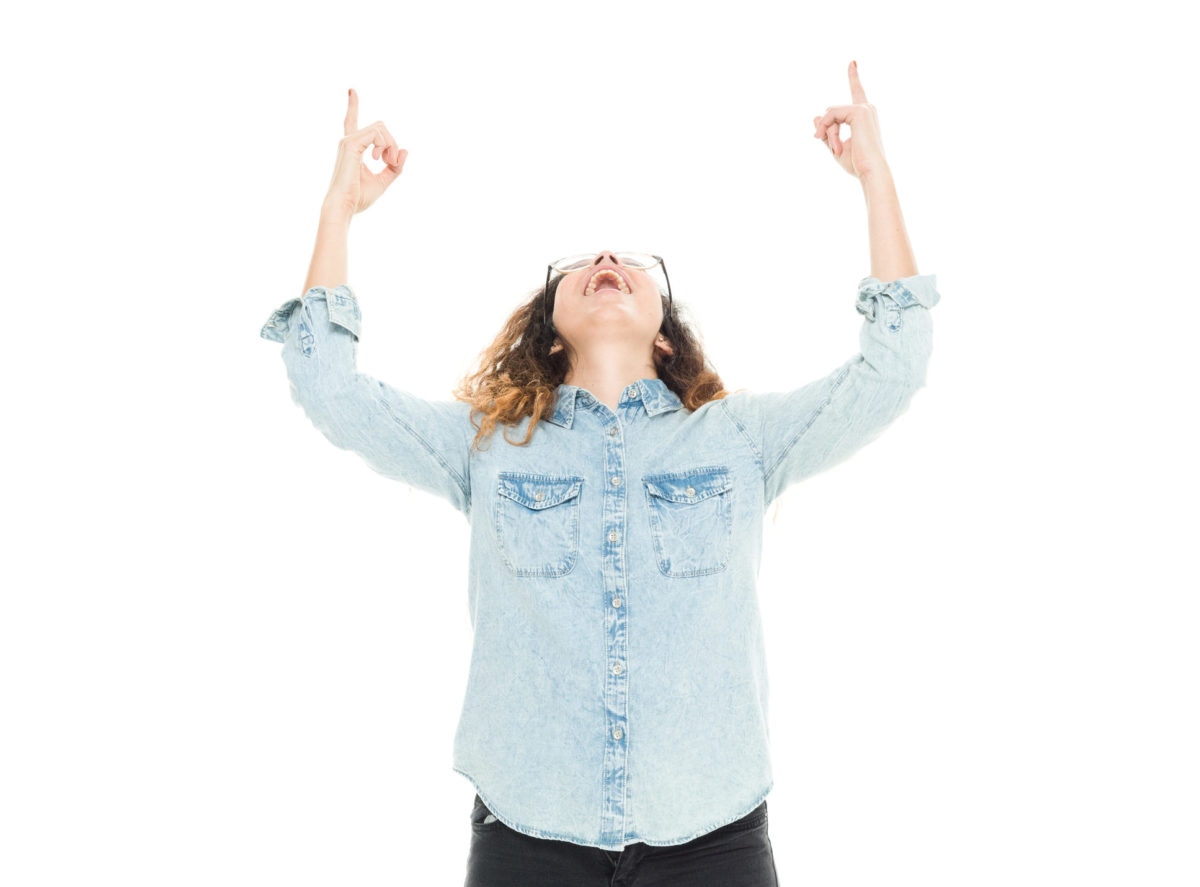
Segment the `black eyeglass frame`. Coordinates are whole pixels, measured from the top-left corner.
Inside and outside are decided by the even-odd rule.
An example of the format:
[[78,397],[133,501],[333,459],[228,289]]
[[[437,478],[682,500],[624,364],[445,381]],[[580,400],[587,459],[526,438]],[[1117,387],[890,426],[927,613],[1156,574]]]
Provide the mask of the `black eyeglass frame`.
[[[550,303],[549,290],[552,274],[555,269],[553,263],[547,265],[546,283],[543,292],[543,324],[547,330],[553,331],[552,315],[553,307]],[[660,256],[652,254],[645,254],[651,256],[661,268],[667,287],[668,306],[664,316],[664,322],[670,317],[673,311],[673,296],[669,277],[664,259]],[[560,277],[573,272],[560,272]],[[639,270],[649,270],[647,269],[635,269]]]

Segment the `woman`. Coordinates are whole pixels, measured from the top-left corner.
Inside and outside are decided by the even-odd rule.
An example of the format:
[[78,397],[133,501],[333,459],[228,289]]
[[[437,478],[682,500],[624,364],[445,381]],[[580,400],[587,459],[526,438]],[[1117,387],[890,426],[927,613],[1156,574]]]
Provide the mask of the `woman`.
[[[545,286],[516,311],[452,402],[427,402],[356,373],[354,357],[360,310],[345,282],[348,220],[371,204],[401,172],[406,156],[381,122],[359,129],[354,91],[304,293],[275,312],[262,334],[281,343],[296,398],[333,443],[359,452],[377,471],[448,498],[471,522],[469,600],[475,640],[466,696],[455,743],[455,767],[477,787],[467,885],[708,885],[759,887],[776,884],[764,799],[770,788],[764,659],[755,588],[764,510],[787,486],[846,457],[901,414],[923,380],[930,349],[930,309],[938,300],[933,277],[918,276],[875,120],[852,62],[849,75],[853,103],[814,117],[814,129],[839,164],[862,182],[868,206],[872,275],[860,282],[861,353],[826,378],[782,395],[727,394],[674,305],[661,258],[605,251],[552,263]],[[373,175],[361,161],[367,147],[387,167]]]

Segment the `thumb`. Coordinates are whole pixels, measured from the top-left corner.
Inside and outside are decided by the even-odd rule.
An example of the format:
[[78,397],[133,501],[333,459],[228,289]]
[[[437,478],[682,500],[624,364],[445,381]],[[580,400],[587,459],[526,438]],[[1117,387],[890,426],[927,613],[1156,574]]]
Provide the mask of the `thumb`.
[[388,163],[378,172],[373,174],[372,178],[379,194],[388,187],[400,176],[408,154],[407,150],[401,149],[397,155],[396,163]]
[[407,149],[399,149],[396,155],[396,159],[394,163],[386,163],[385,167],[377,174],[384,180],[385,184],[389,184],[397,178],[402,173],[408,154]]

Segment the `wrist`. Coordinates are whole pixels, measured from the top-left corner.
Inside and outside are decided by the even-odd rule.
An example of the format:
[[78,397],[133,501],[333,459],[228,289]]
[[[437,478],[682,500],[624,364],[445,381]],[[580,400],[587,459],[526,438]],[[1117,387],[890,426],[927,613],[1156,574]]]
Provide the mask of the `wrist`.
[[347,205],[343,199],[336,198],[331,195],[326,197],[321,207],[319,223],[322,228],[343,228],[348,229],[354,214],[353,207]]
[[859,182],[865,193],[869,196],[876,193],[895,191],[894,181],[889,167],[884,163],[859,176]]

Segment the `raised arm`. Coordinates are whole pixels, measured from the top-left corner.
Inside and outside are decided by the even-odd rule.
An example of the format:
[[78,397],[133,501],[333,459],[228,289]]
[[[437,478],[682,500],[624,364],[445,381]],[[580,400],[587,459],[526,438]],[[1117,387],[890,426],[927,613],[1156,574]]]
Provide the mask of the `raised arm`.
[[[361,319],[357,300],[347,285],[347,236],[352,217],[372,204],[400,174],[408,152],[400,149],[382,122],[357,128],[358,96],[351,89],[334,173],[322,207],[316,242],[304,292],[275,311],[262,329],[263,337],[283,344],[283,356],[295,401],[301,405],[315,426],[335,445],[357,452],[375,471],[444,497],[464,512],[470,508],[469,456],[474,433],[466,403],[426,401],[356,371],[356,348]],[[368,147],[387,166],[375,174],[362,161]]]
[[[353,216],[369,207],[401,174],[408,151],[400,148],[381,120],[361,129],[358,125],[358,97],[355,90],[350,89],[344,127],[344,137],[340,143],[334,172],[321,211],[316,241],[304,291],[314,287],[332,287],[348,283],[348,231]],[[367,147],[372,147],[372,156],[386,164],[385,168],[377,173],[371,172],[362,159]]]
[[[852,104],[828,107],[825,115],[814,117],[815,137],[823,140],[843,169],[859,179],[867,205],[871,266],[871,276],[884,281],[890,281],[918,274],[916,264],[906,231],[892,175],[884,157],[876,109],[869,103],[858,75],[856,62],[851,62],[848,70]],[[838,130],[843,122],[851,127],[852,137],[842,141]]]
[[[918,275],[890,171],[884,158],[876,111],[867,100],[853,61],[849,68],[852,104],[830,107],[823,116],[814,117],[815,137],[823,140],[841,167],[859,179],[867,202],[872,276],[860,280],[857,307],[864,318],[860,336],[860,353],[826,377],[795,390],[776,394],[734,394],[720,403],[761,459],[768,503],[791,484],[841,461],[873,439],[906,409],[913,395],[923,384],[931,348],[931,319],[928,312],[939,300],[933,275]],[[849,124],[853,135],[843,141],[838,130],[841,124]]]

